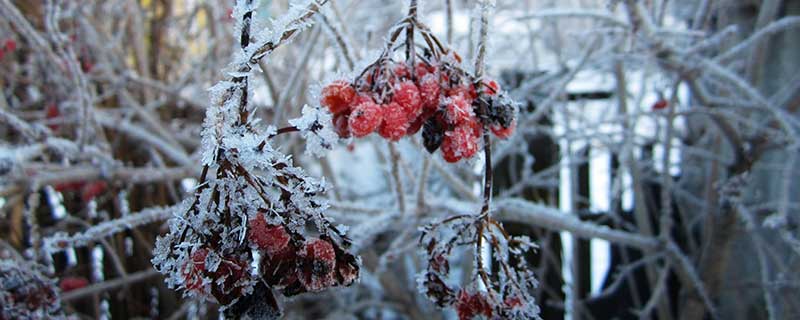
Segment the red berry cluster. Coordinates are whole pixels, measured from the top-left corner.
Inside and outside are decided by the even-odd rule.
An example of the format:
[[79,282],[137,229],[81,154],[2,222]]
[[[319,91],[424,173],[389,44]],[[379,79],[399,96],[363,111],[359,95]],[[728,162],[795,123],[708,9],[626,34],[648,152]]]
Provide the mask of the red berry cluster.
[[[420,275],[421,291],[439,307],[451,307],[456,310],[460,320],[469,320],[477,317],[489,319],[529,319],[538,318],[539,311],[531,294],[536,285],[531,272],[524,259],[520,257],[510,257],[506,259],[493,259],[492,264],[496,263],[502,276],[497,280],[479,263],[472,264],[476,271],[469,283],[462,285],[447,283],[451,277],[448,257],[462,245],[476,251],[474,237],[484,237],[488,239],[496,239],[507,234],[497,225],[498,230],[486,230],[475,227],[476,221],[464,216],[433,223],[423,228],[420,241],[428,258],[427,270]],[[509,245],[505,249],[493,246],[501,242],[492,243],[493,250],[504,250],[511,253],[520,254],[530,249],[527,240],[515,237],[508,237],[505,242]]]
[[355,257],[349,254],[337,244],[324,236],[306,238],[283,225],[268,223],[263,215],[259,214],[249,222],[248,239],[253,247],[261,251],[262,255],[260,266],[260,272],[263,279],[272,287],[280,290],[286,297],[306,292],[318,292],[333,286],[349,286],[358,278],[359,270]]
[[516,108],[501,94],[499,85],[493,80],[480,82],[481,94],[477,94],[476,85],[466,73],[450,63],[419,61],[412,70],[407,63],[383,59],[379,59],[352,82],[337,80],[322,88],[320,103],[331,111],[336,132],[343,138],[353,137],[360,138],[375,132],[387,140],[396,141],[407,135],[414,135],[422,129],[426,149],[432,153],[440,148],[445,161],[454,162],[474,156],[479,149],[479,143],[485,123],[499,138],[506,138],[514,131]]
[[359,270],[355,257],[347,253],[334,242],[328,239],[312,237],[307,238],[284,225],[269,223],[261,212],[248,221],[247,239],[251,248],[258,250],[261,254],[258,275],[252,274],[247,257],[234,254],[223,256],[220,250],[216,250],[210,245],[195,249],[186,261],[182,270],[184,289],[202,297],[212,296],[222,305],[229,305],[245,295],[245,291],[254,279],[260,278],[271,288],[279,291],[287,297],[307,292],[318,292],[334,286],[348,286],[358,278]]

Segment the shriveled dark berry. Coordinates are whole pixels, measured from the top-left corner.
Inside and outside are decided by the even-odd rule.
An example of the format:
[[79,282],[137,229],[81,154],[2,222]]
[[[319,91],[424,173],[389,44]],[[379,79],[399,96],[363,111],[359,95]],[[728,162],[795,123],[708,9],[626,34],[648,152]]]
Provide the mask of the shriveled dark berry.
[[428,152],[432,154],[441,146],[443,140],[444,134],[444,129],[441,125],[436,119],[436,117],[432,117],[427,120],[423,126],[422,134],[423,140],[423,144]]
[[505,128],[509,128],[516,117],[517,109],[514,105],[502,97],[498,98],[491,97],[490,100],[489,116],[490,124],[495,124]]

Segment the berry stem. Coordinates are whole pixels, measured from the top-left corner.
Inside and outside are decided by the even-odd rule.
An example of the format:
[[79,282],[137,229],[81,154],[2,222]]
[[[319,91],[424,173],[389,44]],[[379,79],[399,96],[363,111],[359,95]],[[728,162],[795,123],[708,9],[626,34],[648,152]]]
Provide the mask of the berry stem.
[[[409,65],[411,76],[412,81],[416,81],[416,72],[413,71],[415,66],[415,56],[416,56],[414,48],[414,23],[408,23],[406,27],[406,59]],[[411,0],[410,3],[408,16],[411,21],[416,21],[417,17],[417,0]]]
[[293,126],[289,126],[278,129],[275,133],[271,134],[259,144],[258,148],[261,152],[265,146],[268,140],[269,140],[279,135],[280,135],[293,132],[298,132],[300,131],[297,127]]
[[492,184],[493,177],[493,173],[491,157],[491,146],[490,142],[489,129],[487,125],[483,123],[483,133],[485,161],[484,178],[483,203],[481,211],[481,216],[485,217],[489,217],[490,205],[492,196],[493,182]]

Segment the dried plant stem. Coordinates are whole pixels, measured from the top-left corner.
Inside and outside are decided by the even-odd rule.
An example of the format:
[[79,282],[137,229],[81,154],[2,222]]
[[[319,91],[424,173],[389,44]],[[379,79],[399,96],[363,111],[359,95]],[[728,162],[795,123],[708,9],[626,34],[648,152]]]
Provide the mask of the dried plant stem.
[[401,214],[406,212],[405,197],[405,192],[403,186],[402,178],[400,174],[399,166],[400,160],[400,154],[397,149],[394,142],[387,142],[390,151],[391,171],[392,177],[394,181],[394,185],[396,194],[398,207]]

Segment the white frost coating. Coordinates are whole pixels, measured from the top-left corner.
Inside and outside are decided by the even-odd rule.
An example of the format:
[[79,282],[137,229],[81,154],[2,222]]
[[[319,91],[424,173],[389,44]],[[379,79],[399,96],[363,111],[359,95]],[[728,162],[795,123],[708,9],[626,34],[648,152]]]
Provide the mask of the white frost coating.
[[38,264],[17,260],[5,259],[0,261],[0,318],[5,319],[65,319],[59,298],[59,290],[54,279],[47,277],[42,266]]
[[158,207],[144,210],[137,213],[131,214],[121,218],[104,222],[91,227],[82,232],[70,235],[64,232],[60,232],[43,239],[43,249],[50,254],[57,253],[66,250],[70,250],[75,247],[81,247],[99,239],[139,226],[166,219],[170,216],[175,207]]
[[332,118],[330,113],[322,110],[319,106],[313,107],[306,104],[302,110],[302,117],[290,120],[289,123],[299,129],[302,135],[306,140],[306,154],[318,157],[324,156],[338,140],[338,136],[333,130]]
[[292,36],[282,42],[289,43],[299,34],[306,29],[313,25],[312,19],[304,19],[298,20],[298,17],[301,17],[308,13],[308,7],[319,2],[315,0],[308,0],[306,1],[292,2],[286,13],[275,19],[271,19],[268,24],[273,27],[255,35],[255,42],[248,46],[247,50],[248,56],[252,56],[255,49],[259,48],[269,43],[276,44],[281,43],[285,31],[290,30],[296,30]]

